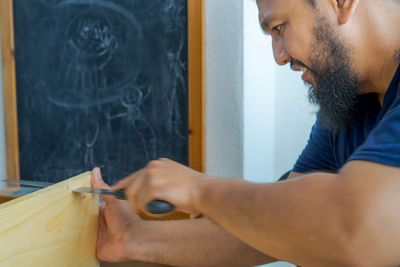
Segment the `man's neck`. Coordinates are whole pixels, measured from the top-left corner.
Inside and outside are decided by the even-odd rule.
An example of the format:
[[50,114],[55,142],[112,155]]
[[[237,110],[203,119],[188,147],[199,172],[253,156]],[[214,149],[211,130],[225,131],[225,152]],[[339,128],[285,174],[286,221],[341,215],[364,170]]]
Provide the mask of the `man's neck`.
[[378,93],[379,101],[382,106],[384,97],[384,96],[400,62],[396,56],[400,50],[400,33],[399,29],[400,25],[400,4],[393,1],[369,1],[370,5],[367,10],[374,10],[369,13],[368,42],[367,69],[367,78],[363,84],[359,84],[361,88],[368,88],[365,91]]

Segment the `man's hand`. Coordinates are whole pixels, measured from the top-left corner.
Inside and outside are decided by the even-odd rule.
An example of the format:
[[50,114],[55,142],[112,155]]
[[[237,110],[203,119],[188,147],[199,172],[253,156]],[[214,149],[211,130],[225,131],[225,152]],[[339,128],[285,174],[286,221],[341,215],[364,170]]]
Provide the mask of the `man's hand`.
[[[192,220],[160,221],[144,221],[132,211],[127,201],[118,200],[111,196],[103,197],[105,203],[100,210],[97,246],[97,257],[103,261],[116,262],[128,260],[136,260],[148,262],[154,262],[176,266],[253,266],[271,262],[275,260],[246,245],[207,218]],[[178,199],[156,197],[160,199],[169,201],[179,208],[181,201],[179,197],[191,199],[187,195],[191,184],[206,178],[206,176],[169,160],[160,160],[149,164],[144,170],[139,171],[140,177],[137,177],[138,173],[132,175],[123,183],[121,187],[129,186],[134,178],[143,179],[147,177],[160,179],[169,193],[175,194]],[[103,182],[99,168],[93,170],[92,184],[94,188],[110,188]],[[164,187],[156,189],[162,191]],[[147,203],[145,199],[143,205]]]
[[[134,241],[135,234],[135,230],[142,224],[142,220],[131,210],[127,201],[119,200],[113,197],[103,196],[105,203],[100,205],[99,218],[98,236],[96,249],[97,251],[97,258],[102,261],[117,262],[129,260],[136,251],[132,241]],[[101,188],[107,189],[111,188],[103,182],[99,168],[94,168],[92,176],[92,188]]]
[[161,159],[149,162],[146,167],[132,174],[112,187],[112,192],[123,188],[131,206],[137,213],[143,212],[149,215],[154,216],[146,211],[146,205],[153,200],[162,200],[168,202],[175,206],[175,211],[179,211],[195,215],[199,213],[193,198],[193,190],[200,181],[208,178],[206,175],[195,171],[183,165],[168,159]]

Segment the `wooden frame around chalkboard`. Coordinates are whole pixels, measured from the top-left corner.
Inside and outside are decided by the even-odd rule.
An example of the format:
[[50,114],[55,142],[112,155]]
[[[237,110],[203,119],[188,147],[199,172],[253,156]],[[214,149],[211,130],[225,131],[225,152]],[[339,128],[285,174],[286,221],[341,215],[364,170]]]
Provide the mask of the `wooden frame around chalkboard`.
[[[188,80],[189,100],[188,98],[189,110],[189,166],[193,169],[204,172],[205,170],[205,75],[204,10],[204,0],[188,0]],[[18,131],[17,103],[16,94],[16,81],[14,47],[13,0],[0,0],[0,21],[2,57],[3,91],[6,146],[6,155],[7,179],[20,179]]]

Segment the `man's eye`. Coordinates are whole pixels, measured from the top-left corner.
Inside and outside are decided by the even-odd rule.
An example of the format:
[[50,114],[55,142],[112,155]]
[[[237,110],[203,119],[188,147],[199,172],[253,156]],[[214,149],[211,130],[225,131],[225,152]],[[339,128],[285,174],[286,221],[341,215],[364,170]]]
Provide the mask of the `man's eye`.
[[279,25],[274,27],[273,26],[272,30],[277,32],[279,35],[281,32],[282,24]]

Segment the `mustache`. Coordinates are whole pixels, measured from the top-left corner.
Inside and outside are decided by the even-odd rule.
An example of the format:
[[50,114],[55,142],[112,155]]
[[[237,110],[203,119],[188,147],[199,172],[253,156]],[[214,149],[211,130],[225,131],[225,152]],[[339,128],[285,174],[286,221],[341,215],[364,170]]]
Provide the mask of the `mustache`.
[[309,67],[302,62],[298,60],[293,58],[290,62],[290,67],[292,68],[293,66],[297,66],[304,67],[310,70],[312,70]]

